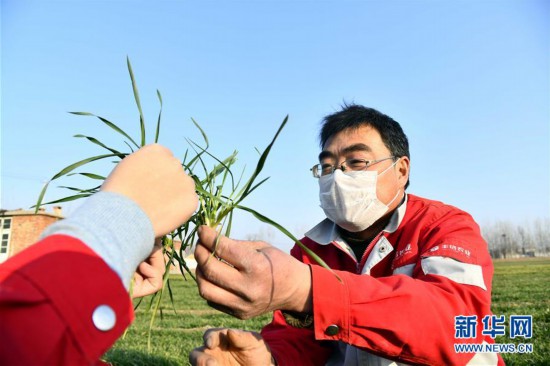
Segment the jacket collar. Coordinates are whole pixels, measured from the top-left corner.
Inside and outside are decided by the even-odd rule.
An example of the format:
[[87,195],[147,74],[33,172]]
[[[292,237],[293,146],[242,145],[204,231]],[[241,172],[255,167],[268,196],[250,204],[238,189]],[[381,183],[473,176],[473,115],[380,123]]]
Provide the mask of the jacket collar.
[[[337,225],[327,218],[305,233],[305,236],[317,243],[322,245],[326,245],[335,242],[341,246],[345,243],[344,239],[340,236]],[[406,212],[406,208],[408,199],[408,196],[405,192],[405,197],[403,201],[394,212],[391,217],[389,222],[383,230],[384,232],[391,233],[395,232],[401,223]]]

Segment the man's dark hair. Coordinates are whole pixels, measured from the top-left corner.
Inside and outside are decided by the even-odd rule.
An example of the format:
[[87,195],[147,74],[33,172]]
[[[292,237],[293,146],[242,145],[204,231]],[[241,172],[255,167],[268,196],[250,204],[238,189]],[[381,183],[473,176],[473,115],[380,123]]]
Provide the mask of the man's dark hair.
[[[390,117],[374,109],[355,104],[343,104],[342,110],[327,116],[323,119],[319,136],[322,149],[328,139],[346,129],[356,129],[362,126],[370,126],[378,131],[384,144],[389,150],[394,157],[398,158],[403,156],[410,157],[408,140],[399,123],[394,120]],[[409,185],[408,181],[405,188]]]

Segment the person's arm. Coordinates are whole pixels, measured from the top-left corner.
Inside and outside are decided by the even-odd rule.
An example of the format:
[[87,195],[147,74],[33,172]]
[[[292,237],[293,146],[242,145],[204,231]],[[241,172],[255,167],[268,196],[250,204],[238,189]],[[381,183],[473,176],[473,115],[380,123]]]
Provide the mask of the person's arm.
[[[440,364],[462,364],[472,358],[473,354],[458,354],[453,350],[455,315],[477,315],[479,319],[490,313],[490,289],[492,274],[491,260],[476,225],[466,213],[441,219],[452,223],[434,222],[432,231],[421,239],[425,253],[420,253],[412,278],[401,275],[378,278],[341,271],[331,272],[317,265],[311,264],[311,274],[303,272],[289,256],[285,257],[273,249],[250,250],[244,243],[223,239],[218,241],[217,255],[235,267],[220,267],[224,262],[205,260],[209,252],[215,249],[209,235],[203,235],[195,253],[199,267],[199,286],[203,297],[216,304],[217,308],[239,317],[245,318],[276,309],[313,313],[313,337],[317,341],[328,340],[348,343],[384,357],[409,362]],[[268,327],[262,334],[279,364],[291,364],[299,359],[300,353],[308,355],[319,351],[318,347],[309,348],[314,342],[308,342],[312,337],[305,337],[302,345],[296,345],[298,331],[276,318],[273,326],[281,328],[278,334]],[[452,243],[462,242],[475,252],[475,266],[479,272],[474,282],[446,276],[445,261],[455,261],[450,253],[432,251],[438,243],[444,244],[448,240]],[[303,290],[291,292],[287,289],[299,285],[310,286],[309,291]],[[477,338],[469,341],[482,343],[481,330],[478,326]],[[314,304],[310,309],[299,304]],[[466,267],[459,266],[458,273]]]
[[[318,342],[315,337],[313,322],[313,308],[305,313],[300,313],[296,314],[292,312],[277,310],[274,311],[272,321],[263,327],[260,333],[265,341],[269,346],[272,356],[279,366],[292,365],[298,362],[302,365],[307,366],[324,365],[334,351],[334,344],[330,342]],[[311,263],[311,258],[296,245],[290,250],[290,255],[302,262],[307,263]],[[303,239],[301,243],[306,243]]]
[[[420,238],[423,242],[411,277],[403,275],[396,275],[377,278],[340,271],[336,271],[343,282],[339,282],[332,273],[312,264],[312,276],[314,309],[313,313],[315,338],[320,341],[324,340],[341,341],[356,346],[383,357],[410,363],[431,364],[465,364],[473,357],[473,353],[456,353],[453,343],[480,343],[491,340],[481,334],[481,318],[490,314],[491,292],[491,283],[493,272],[492,262],[478,228],[469,215],[456,211],[445,215],[425,229],[425,233]],[[455,339],[455,315],[476,315],[479,320],[475,339]],[[446,249],[452,246],[470,251],[469,259],[458,250]],[[487,362],[497,362],[496,354],[486,354]]]
[[[249,318],[272,309],[283,308],[311,312],[311,303],[299,301],[295,304],[291,301],[281,302],[283,298],[296,299],[312,299],[301,292],[308,292],[312,285],[299,276],[301,272],[307,280],[310,276],[309,267],[279,250],[263,242],[237,241],[222,237],[217,242],[215,230],[202,226],[199,230],[200,241],[195,253],[198,265],[197,274],[200,294],[209,301],[211,306],[239,318]],[[205,333],[202,347],[196,348],[190,355],[190,362],[194,365],[228,365],[267,364],[264,360],[271,360],[272,364],[285,365],[315,365],[324,364],[332,351],[331,345],[318,343],[314,337],[313,327],[299,329],[287,325],[280,311],[275,311],[273,322],[263,329],[261,334],[236,330],[220,329],[211,329]],[[261,276],[267,281],[255,281],[252,276]],[[228,266],[225,262],[237,263],[236,267]],[[222,257],[225,261],[219,261],[215,257]],[[210,252],[216,247],[215,256]],[[284,279],[293,279],[286,284]],[[247,363],[242,360],[253,361]],[[297,254],[294,249],[292,254]],[[233,337],[227,335],[238,335]]]
[[291,365],[299,364],[305,366],[324,365],[334,350],[334,345],[330,342],[318,342],[315,336],[313,325],[306,327],[289,325],[282,312],[278,310],[274,312],[272,321],[263,327],[260,334],[270,349],[273,359],[276,360],[278,366]]
[[158,145],[150,145],[125,158],[109,176],[99,193],[91,197],[68,219],[60,221],[47,229],[45,238],[0,265],[0,338],[2,342],[0,349],[0,363],[8,365],[17,364],[93,364],[112,345],[132,320],[133,314],[130,300],[125,288],[139,263],[151,253],[154,237],[170,232],[190,217],[197,205],[193,181],[186,176],[176,158],[166,149]]
[[70,364],[74,365],[93,364],[114,343],[133,319],[132,304],[119,276],[92,249],[76,238],[65,235],[53,235],[46,238],[5,262],[0,267],[0,338],[2,342],[0,349],[0,363],[4,365],[59,365]]
[[[263,242],[238,241],[223,237],[217,239],[216,231],[204,226],[199,229],[199,242],[195,250],[195,257],[197,261],[197,277],[200,294],[215,308],[242,319],[248,318],[279,309],[307,313],[312,311],[311,276],[309,265],[302,263],[297,259]],[[276,321],[271,324],[269,342],[276,339],[268,348],[254,347],[254,356],[260,359],[273,354],[273,361],[281,365],[290,364],[322,364],[329,356],[331,349],[315,341],[313,329],[300,329],[287,327],[280,312],[276,310],[275,317]],[[233,347],[209,347],[205,346],[195,350],[191,359],[194,365],[204,365],[206,360],[215,357],[220,365],[229,365],[223,362],[229,355],[241,355],[240,349]],[[216,260],[216,256],[224,260]],[[294,361],[287,363],[286,359]]]

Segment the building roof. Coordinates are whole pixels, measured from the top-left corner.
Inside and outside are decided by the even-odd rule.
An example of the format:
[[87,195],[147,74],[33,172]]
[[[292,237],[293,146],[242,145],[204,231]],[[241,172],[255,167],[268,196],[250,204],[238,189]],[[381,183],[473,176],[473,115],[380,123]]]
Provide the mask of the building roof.
[[63,219],[64,218],[61,206],[53,206],[53,212],[46,212],[45,208],[40,208],[37,213],[33,210],[25,210],[20,208],[13,210],[0,209],[0,217],[26,216],[38,215],[51,217]]

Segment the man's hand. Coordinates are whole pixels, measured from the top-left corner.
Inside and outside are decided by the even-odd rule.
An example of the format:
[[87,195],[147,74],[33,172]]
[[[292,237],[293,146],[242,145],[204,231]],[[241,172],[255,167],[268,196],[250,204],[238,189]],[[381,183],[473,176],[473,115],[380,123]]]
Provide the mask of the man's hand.
[[115,192],[126,196],[136,202],[151,220],[156,237],[160,237],[172,231],[189,219],[197,207],[198,199],[196,194],[194,181],[185,173],[180,161],[166,148],[157,144],[152,144],[144,147],[123,159],[115,168],[102,185],[101,190]]
[[203,337],[204,347],[197,348],[190,353],[189,360],[192,365],[198,366],[209,365],[207,366],[257,365],[261,366],[268,365],[273,365],[270,351],[260,334],[253,332],[244,331],[232,329],[211,329],[206,331]]
[[198,282],[200,295],[209,301],[210,305],[224,312],[242,319],[246,319],[278,309],[300,312],[312,312],[311,277],[309,266],[300,262],[293,257],[263,242],[236,241],[225,237],[218,237],[215,230],[202,225],[199,229],[199,242],[195,250],[195,257],[197,261],[197,269],[196,274]]
[[154,293],[160,290],[163,284],[163,276],[165,272],[165,265],[161,239],[157,239],[153,250],[150,257],[139,265],[135,274],[134,275],[134,279],[132,291],[132,297],[135,298],[146,296]]

